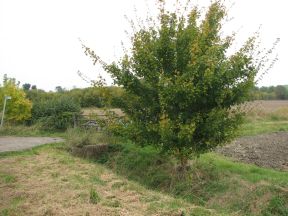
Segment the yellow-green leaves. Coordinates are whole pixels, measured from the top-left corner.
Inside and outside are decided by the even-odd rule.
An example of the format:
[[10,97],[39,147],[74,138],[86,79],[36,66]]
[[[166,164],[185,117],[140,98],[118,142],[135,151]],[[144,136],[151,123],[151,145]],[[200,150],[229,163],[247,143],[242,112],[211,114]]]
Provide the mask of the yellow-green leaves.
[[30,101],[26,98],[26,95],[24,91],[16,84],[14,79],[10,79],[5,76],[3,86],[0,86],[0,100],[1,108],[3,107],[4,99],[5,96],[10,96],[11,100],[7,101],[5,115],[5,119],[11,121],[16,122],[20,122],[24,120],[29,119],[31,116],[31,111],[32,105]]
[[258,71],[251,54],[254,49],[254,37],[248,40],[241,50],[228,56],[227,51],[234,41],[234,34],[223,38],[221,34],[222,21],[226,15],[226,9],[220,1],[212,2],[205,15],[200,17],[200,11],[195,7],[185,16],[177,10],[173,13],[165,10],[165,1],[161,1],[159,12],[152,25],[135,32],[131,38],[131,51],[129,55],[124,56],[118,64],[111,64],[105,68],[114,78],[116,83],[122,86],[126,93],[121,107],[131,119],[129,127],[131,138],[141,143],[148,143],[157,145],[165,151],[176,155],[182,161],[191,154],[196,155],[206,152],[226,142],[233,136],[240,122],[241,113],[232,113],[230,108],[248,99],[250,89],[254,86],[255,77]]

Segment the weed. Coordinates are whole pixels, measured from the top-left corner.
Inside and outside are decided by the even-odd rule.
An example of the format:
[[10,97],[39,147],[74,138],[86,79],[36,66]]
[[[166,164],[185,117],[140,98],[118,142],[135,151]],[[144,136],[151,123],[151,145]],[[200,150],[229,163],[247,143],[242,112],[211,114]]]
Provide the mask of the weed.
[[210,211],[202,208],[193,208],[192,213],[191,211],[190,216],[211,216],[214,214]]
[[73,147],[80,147],[80,148],[88,145],[107,144],[111,144],[115,143],[117,139],[116,138],[112,136],[108,136],[104,133],[100,132],[95,132],[95,130],[89,129],[85,129],[77,128],[75,129],[69,129],[66,131],[66,135],[67,141],[68,146]]
[[1,216],[9,216],[9,210],[7,209],[3,209],[0,213]]
[[118,189],[122,187],[123,186],[127,185],[127,183],[125,182],[116,182],[112,184],[111,188],[114,189]]
[[4,174],[0,173],[0,177],[1,181],[2,181],[7,184],[16,182],[16,177],[12,175],[8,174]]
[[101,199],[100,198],[100,197],[97,192],[93,189],[91,189],[90,192],[90,203],[95,204],[99,203]]
[[91,177],[90,180],[91,182],[97,184],[102,185],[106,185],[106,182],[102,180],[99,176],[95,175]]
[[116,208],[121,207],[121,204],[119,200],[108,200],[104,202],[103,205],[106,206]]

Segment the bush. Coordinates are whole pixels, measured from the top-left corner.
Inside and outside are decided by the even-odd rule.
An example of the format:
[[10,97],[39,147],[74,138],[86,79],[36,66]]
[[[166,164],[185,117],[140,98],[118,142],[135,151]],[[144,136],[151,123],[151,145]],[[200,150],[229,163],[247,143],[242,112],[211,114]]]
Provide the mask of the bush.
[[68,128],[69,127],[73,126],[74,120],[74,118],[78,117],[80,114],[80,105],[72,99],[67,97],[59,97],[61,98],[56,98],[46,101],[40,101],[33,104],[32,111],[32,123],[34,123],[39,122],[43,128],[48,129],[53,129],[64,130]]

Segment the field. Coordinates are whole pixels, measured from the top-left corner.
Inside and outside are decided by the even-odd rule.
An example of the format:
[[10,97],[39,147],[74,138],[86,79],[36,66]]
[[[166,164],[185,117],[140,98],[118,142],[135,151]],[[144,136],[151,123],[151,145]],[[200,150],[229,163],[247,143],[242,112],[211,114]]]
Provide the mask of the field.
[[[288,101],[258,101],[246,106],[247,112],[247,118],[239,133],[239,138],[233,143],[214,152],[208,153],[189,163],[190,168],[184,176],[178,172],[174,159],[149,146],[142,148],[126,140],[116,138],[99,133],[85,133],[73,128],[61,136],[67,139],[65,143],[46,145],[28,150],[12,153],[0,153],[0,215],[170,215],[229,215],[240,216],[245,215],[284,216],[288,215],[288,174],[287,170],[288,160]],[[71,146],[79,146],[83,149],[90,144],[107,147],[104,153],[96,154],[85,159],[71,155]],[[34,134],[28,130],[14,129],[9,129],[10,134],[33,135],[41,135],[40,131]]]
[[249,102],[248,104],[253,110],[258,112],[261,113],[272,113],[279,110],[280,109],[288,109],[288,101],[286,100],[257,100],[259,101]]

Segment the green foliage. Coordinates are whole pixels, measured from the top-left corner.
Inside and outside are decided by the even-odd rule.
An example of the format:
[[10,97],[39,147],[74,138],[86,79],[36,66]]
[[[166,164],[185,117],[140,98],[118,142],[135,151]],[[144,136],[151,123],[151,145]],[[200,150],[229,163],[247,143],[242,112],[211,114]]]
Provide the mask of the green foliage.
[[35,124],[30,126],[24,125],[4,125],[4,126],[0,131],[0,136],[24,136],[22,137],[31,136],[47,136],[62,137],[63,135],[63,133],[59,131],[51,130],[43,130],[39,124]]
[[36,122],[41,123],[42,127],[50,129],[59,129],[61,130],[66,129],[73,126],[74,120],[80,113],[80,105],[72,99],[67,97],[61,97],[50,100],[44,101],[40,101],[36,103],[33,104],[32,113],[32,122]]
[[6,174],[0,173],[0,181],[1,181],[7,184],[16,182],[16,180],[15,176],[9,175],[11,174]]
[[43,90],[35,88],[28,91],[26,91],[27,96],[33,103],[37,103],[40,101],[50,100],[65,96],[65,97],[69,97],[81,105],[81,107],[96,107],[100,108],[105,107],[118,107],[121,102],[121,97],[123,93],[122,89],[118,87],[88,87],[90,88],[66,90],[64,91],[58,89],[57,92],[46,92]]
[[26,91],[30,90],[31,84],[30,83],[26,83],[22,85],[23,90]]
[[286,197],[285,199],[283,195],[283,197],[278,195],[279,196],[274,197],[270,200],[269,204],[266,209],[265,209],[261,212],[263,216],[284,216],[288,215],[288,205],[286,201],[288,201],[288,196],[286,193]]
[[31,101],[33,102],[31,103],[37,103],[41,101],[43,101],[50,100],[57,97],[60,97],[60,95],[56,95],[56,93],[52,92],[45,92],[44,90],[38,89],[32,89],[28,91],[26,91],[27,98]]
[[251,95],[252,99],[257,100],[287,100],[288,98],[288,90],[287,86],[283,85],[278,85],[278,86],[260,87],[254,87],[251,93]]
[[[161,191],[190,202],[196,205],[200,205],[210,209],[215,209],[223,214],[232,215],[237,211],[237,215],[252,215],[255,210],[259,212],[266,210],[270,204],[261,197],[277,196],[284,193],[288,185],[288,173],[262,168],[252,165],[233,162],[225,158],[214,153],[205,154],[200,158],[191,162],[187,168],[186,172],[182,173],[176,165],[175,160],[168,155],[162,153],[152,146],[146,146],[142,148],[131,143],[125,143],[116,145],[108,149],[108,153],[104,153],[97,161],[105,164],[114,171],[127,178],[140,183],[151,189]],[[288,197],[281,196],[281,203],[273,206],[280,211],[286,208],[280,205],[288,201]],[[196,209],[194,215],[198,215]]]
[[8,78],[5,74],[4,76],[3,83],[2,87],[0,84],[0,107],[1,111],[2,111],[4,103],[4,97],[7,96],[11,96],[11,100],[7,101],[5,115],[5,119],[11,122],[21,122],[30,118],[31,116],[31,109],[32,105],[30,101],[26,98],[26,95],[24,91],[19,87],[19,83],[16,83],[16,80],[12,78]]
[[90,192],[90,203],[95,204],[99,203],[101,199],[100,198],[100,197],[96,191],[94,190],[96,189],[91,189]]
[[81,105],[81,107],[99,107],[97,108],[106,107],[118,107],[118,105],[122,92],[121,88],[115,87],[89,87],[91,88],[79,89],[75,89],[71,90],[68,92],[66,92],[66,94],[76,99]]
[[177,13],[166,11],[160,0],[160,13],[155,23],[159,23],[159,27],[154,25],[142,28],[134,33],[132,40],[131,54],[126,54],[118,63],[106,64],[89,48],[84,46],[86,54],[90,56],[94,62],[100,62],[106,71],[112,75],[115,83],[123,87],[125,93],[121,107],[129,117],[131,121],[126,127],[131,139],[142,144],[153,144],[165,151],[174,154],[184,165],[191,156],[197,156],[227,142],[233,138],[242,118],[242,112],[234,107],[248,99],[251,88],[255,85],[255,77],[262,64],[256,65],[252,55],[256,37],[249,38],[242,48],[228,56],[227,51],[233,43],[234,35],[222,38],[220,34],[223,20],[227,14],[225,8],[218,0],[212,3],[203,19],[200,19],[200,12],[196,7],[191,10],[188,16],[184,16]]

